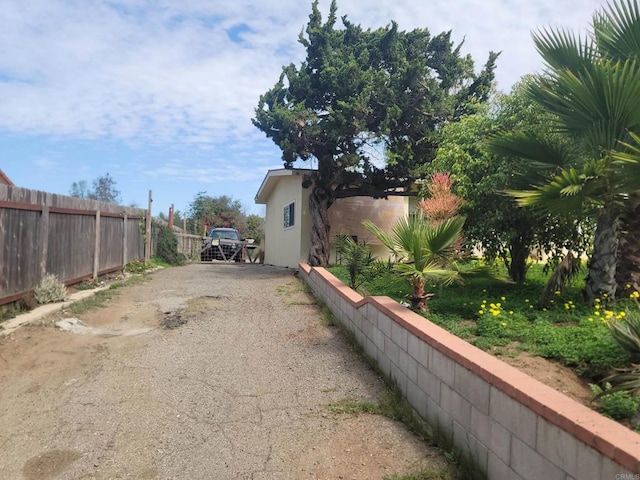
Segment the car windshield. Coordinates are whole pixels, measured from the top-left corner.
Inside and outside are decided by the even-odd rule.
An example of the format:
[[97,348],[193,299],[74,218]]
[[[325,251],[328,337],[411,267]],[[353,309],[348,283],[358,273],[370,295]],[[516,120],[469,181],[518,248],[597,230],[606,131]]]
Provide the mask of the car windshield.
[[211,239],[222,239],[239,240],[238,234],[237,231],[233,230],[212,230],[209,235]]

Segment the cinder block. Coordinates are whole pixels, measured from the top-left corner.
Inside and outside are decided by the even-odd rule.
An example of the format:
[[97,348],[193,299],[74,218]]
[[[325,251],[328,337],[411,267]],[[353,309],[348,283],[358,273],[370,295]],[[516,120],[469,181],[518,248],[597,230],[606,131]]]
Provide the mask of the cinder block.
[[407,383],[407,392],[406,397],[408,401],[423,419],[427,419],[427,398],[425,392],[417,386],[414,382],[409,379]]
[[538,480],[542,479],[549,480],[566,480],[566,473],[555,465],[539,454],[528,445],[516,437],[512,437],[511,448],[511,458],[510,467],[525,480]]
[[373,327],[373,335],[372,339],[374,343],[380,350],[384,350],[387,337],[378,329],[374,326]]
[[360,346],[364,348],[365,345],[367,340],[365,335],[364,334],[361,329],[357,329],[353,332],[357,342]]
[[391,376],[396,382],[400,390],[406,398],[407,392],[407,387],[408,379],[406,375],[399,368],[399,367],[392,362],[391,365]]
[[[615,479],[613,480],[622,479],[633,479],[632,473],[638,473],[636,472],[631,472],[623,468],[617,463],[607,457],[602,456],[602,469],[600,474],[599,479]],[[623,478],[623,474],[629,475]]]
[[361,330],[362,328],[363,317],[361,312],[359,310],[355,310],[353,318],[353,322],[354,330]]
[[410,333],[409,332],[408,339],[408,353],[420,364],[428,368],[428,356],[429,348],[428,344],[418,337]]
[[374,325],[368,318],[364,317],[363,316],[362,329],[362,330],[364,334],[368,339],[373,340],[374,340],[374,330],[378,330],[377,329]]
[[470,455],[470,450],[469,437],[467,429],[458,422],[454,418],[452,423],[453,429],[453,443],[460,451],[466,455]]
[[492,452],[488,452],[487,473],[487,478],[493,480],[523,480],[523,478],[513,471],[510,467],[492,453]]
[[402,326],[395,322],[392,322],[391,327],[391,338],[400,348],[406,352],[408,349],[408,331]]
[[510,464],[511,458],[511,442],[512,436],[510,432],[495,421],[491,420],[489,428],[490,432],[490,437],[488,445],[490,451],[507,464]]
[[381,372],[386,376],[390,376],[391,372],[391,362],[389,358],[385,355],[384,351],[378,350],[378,356],[376,360]]
[[491,436],[491,420],[488,416],[481,412],[472,405],[471,412],[471,422],[470,433],[476,437],[481,442],[488,447]]
[[427,398],[427,417],[430,424],[438,426],[441,429],[448,435],[452,435],[453,433],[452,428],[453,430],[452,420],[451,416],[445,411],[435,402],[431,398]]
[[384,314],[376,309],[375,317],[372,318],[372,320],[376,321],[377,326],[384,334],[386,336],[390,338],[392,337],[392,326],[395,322],[388,317]]
[[496,388],[491,386],[490,391],[490,402],[489,415],[513,434],[522,440],[531,447],[535,448],[536,443],[537,421],[537,415],[526,407]]
[[423,366],[419,365],[418,368],[418,379],[417,383],[420,388],[430,397],[437,403],[439,403],[440,395],[441,382],[436,376],[431,373]]
[[469,430],[471,426],[471,404],[454,390],[443,384],[441,387],[441,392],[439,405],[444,410],[456,421],[462,425],[467,430]]
[[467,441],[468,439],[469,450],[468,454],[474,463],[486,473],[487,468],[488,458],[488,450],[486,445],[478,440],[475,436],[468,432]]
[[539,453],[564,471],[574,476],[578,469],[578,444],[580,441],[557,426],[540,417],[539,416],[537,428],[537,438],[536,449]]
[[373,341],[369,339],[367,339],[365,347],[365,351],[367,355],[375,359],[377,359],[378,355],[378,349],[374,342]]
[[455,366],[455,373],[454,386],[456,390],[468,400],[476,408],[483,413],[489,414],[489,403],[490,385],[483,379],[457,363]]
[[409,379],[415,383],[417,383],[417,372],[418,364],[416,360],[407,353],[400,348],[399,355],[399,366],[402,371],[406,374]]
[[471,402],[471,404],[483,413],[489,414],[489,393],[491,386],[485,381],[474,373],[460,365],[455,364],[455,374],[454,385],[457,391],[464,397]]
[[452,387],[454,386],[455,372],[455,362],[444,355],[435,349],[431,348],[429,352],[429,363],[428,367],[430,372],[440,379],[443,382]]
[[385,336],[384,341],[383,348],[385,353],[396,366],[399,367],[399,354],[400,350],[396,343],[391,340],[390,338]]
[[607,478],[605,477],[598,477],[597,472],[601,472],[603,463],[603,457],[601,453],[579,441],[577,448],[577,465],[575,471],[567,471],[571,476],[577,480],[589,478],[591,476],[595,476],[599,478]]

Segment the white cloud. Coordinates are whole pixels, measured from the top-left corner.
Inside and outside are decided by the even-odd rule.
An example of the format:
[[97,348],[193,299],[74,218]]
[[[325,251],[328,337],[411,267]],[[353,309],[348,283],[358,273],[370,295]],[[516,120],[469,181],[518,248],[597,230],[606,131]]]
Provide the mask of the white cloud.
[[[61,136],[68,138],[114,138],[158,144],[187,144],[205,148],[231,141],[250,141],[259,137],[250,120],[260,95],[275,83],[283,64],[301,61],[303,50],[295,41],[310,13],[310,2],[287,0],[217,2],[206,0],[122,0],[118,3],[95,0],[4,0],[0,15],[0,131]],[[378,27],[396,19],[401,29],[428,27],[433,34],[452,28],[455,42],[466,36],[464,51],[472,54],[478,66],[485,62],[489,50],[503,51],[498,68],[498,79],[504,88],[539,65],[529,34],[535,27],[558,23],[586,27],[594,9],[603,2],[596,0],[541,0],[527,3],[516,0],[480,2],[469,0],[418,2],[406,0],[342,0],[338,13],[366,27]],[[232,41],[226,31],[239,25],[246,25],[242,44]],[[320,8],[326,13],[330,0],[323,0]]]

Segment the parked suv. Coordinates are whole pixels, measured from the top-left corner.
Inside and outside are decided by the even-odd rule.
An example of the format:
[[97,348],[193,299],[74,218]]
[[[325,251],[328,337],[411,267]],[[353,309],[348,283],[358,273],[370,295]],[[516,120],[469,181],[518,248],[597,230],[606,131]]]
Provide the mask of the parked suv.
[[201,261],[206,261],[217,260],[243,262],[244,258],[246,242],[241,238],[239,233],[236,229],[230,228],[215,228],[210,230],[207,239],[204,241],[201,252]]

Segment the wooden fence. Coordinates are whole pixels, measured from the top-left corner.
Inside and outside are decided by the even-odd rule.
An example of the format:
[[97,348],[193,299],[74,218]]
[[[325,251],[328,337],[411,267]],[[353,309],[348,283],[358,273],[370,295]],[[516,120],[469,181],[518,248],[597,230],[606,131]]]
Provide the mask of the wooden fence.
[[178,250],[188,258],[194,260],[200,260],[200,254],[204,241],[207,237],[199,235],[187,234],[182,232],[174,231],[178,241]]
[[144,233],[146,210],[32,190],[0,184],[0,305],[18,300],[25,294],[32,291],[46,273],[55,274],[63,282],[69,285],[121,269],[133,259],[144,259]]

